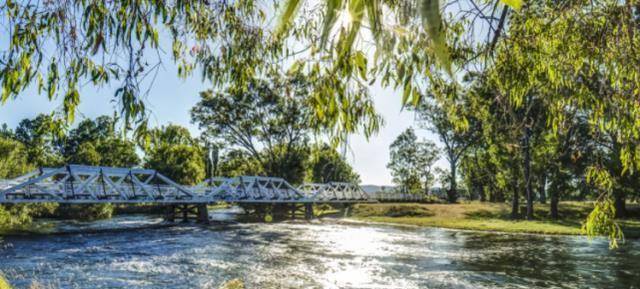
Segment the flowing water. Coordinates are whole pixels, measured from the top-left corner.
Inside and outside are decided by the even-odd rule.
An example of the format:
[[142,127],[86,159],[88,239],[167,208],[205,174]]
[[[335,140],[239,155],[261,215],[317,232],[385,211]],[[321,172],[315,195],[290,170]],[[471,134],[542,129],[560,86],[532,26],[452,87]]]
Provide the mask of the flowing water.
[[[0,269],[16,288],[28,288],[34,284],[45,288],[217,288],[226,281],[238,278],[249,288],[640,288],[640,241],[628,241],[620,250],[610,251],[605,240],[588,241],[582,237],[558,237],[516,234],[503,234],[351,223],[328,220],[319,222],[249,223],[223,223],[206,226],[186,225],[155,227],[161,220],[153,217],[127,216],[88,224],[61,222],[55,223],[54,234],[4,238],[0,244]],[[117,227],[122,230],[104,230]]]

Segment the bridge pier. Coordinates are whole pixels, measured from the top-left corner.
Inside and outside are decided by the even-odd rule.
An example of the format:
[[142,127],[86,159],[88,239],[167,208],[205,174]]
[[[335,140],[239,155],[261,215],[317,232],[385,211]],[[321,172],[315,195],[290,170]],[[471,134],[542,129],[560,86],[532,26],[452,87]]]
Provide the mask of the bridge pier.
[[352,209],[352,205],[350,204],[343,204],[341,209],[340,211],[340,215],[341,213],[342,217],[349,217],[351,214]]
[[209,224],[209,216],[208,211],[207,204],[199,204],[197,207],[198,220],[197,218],[198,223],[205,224]]
[[207,224],[209,223],[209,218],[207,204],[203,203],[199,204],[189,204],[171,205],[167,206],[165,217],[165,220],[169,222],[175,222],[176,218],[179,217],[181,218],[182,222],[189,222],[190,220],[194,220],[198,223]]
[[175,222],[175,205],[169,205],[165,207],[165,213],[164,220],[168,222]]
[[313,204],[309,203],[308,203],[304,205],[305,211],[305,218],[306,220],[310,220],[314,218]]

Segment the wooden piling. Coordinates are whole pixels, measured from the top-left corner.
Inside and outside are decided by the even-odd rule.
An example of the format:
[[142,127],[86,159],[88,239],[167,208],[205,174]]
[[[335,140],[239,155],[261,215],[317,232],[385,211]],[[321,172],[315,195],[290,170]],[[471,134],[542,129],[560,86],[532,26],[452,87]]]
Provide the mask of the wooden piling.
[[305,219],[309,220],[313,219],[314,215],[313,209],[313,205],[311,203],[307,203],[306,205],[305,203]]
[[170,222],[175,222],[175,209],[176,209],[174,205],[167,205],[165,209],[165,221]]
[[206,204],[198,204],[197,207],[197,216],[198,214],[197,222],[203,224],[208,224],[209,222],[209,218],[208,209]]

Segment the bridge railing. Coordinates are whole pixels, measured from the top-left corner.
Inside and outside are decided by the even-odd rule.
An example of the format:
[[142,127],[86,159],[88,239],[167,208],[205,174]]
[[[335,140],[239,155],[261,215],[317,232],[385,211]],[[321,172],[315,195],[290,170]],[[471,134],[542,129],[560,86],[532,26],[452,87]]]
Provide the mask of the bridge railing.
[[366,201],[370,200],[369,195],[364,192],[358,185],[350,183],[338,182],[331,182],[327,183],[306,183],[297,188],[309,198],[318,201],[345,201],[349,200],[362,201]]

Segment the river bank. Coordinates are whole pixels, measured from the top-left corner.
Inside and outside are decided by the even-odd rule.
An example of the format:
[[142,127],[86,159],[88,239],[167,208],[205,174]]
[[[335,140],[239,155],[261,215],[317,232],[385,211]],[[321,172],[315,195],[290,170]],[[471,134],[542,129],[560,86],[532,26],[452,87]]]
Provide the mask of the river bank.
[[[562,202],[559,207],[560,219],[556,220],[549,218],[549,210],[548,205],[536,205],[535,210],[536,220],[531,221],[519,220],[511,220],[510,215],[510,205],[505,203],[488,203],[473,202],[458,204],[412,204],[408,203],[378,204],[359,204],[353,207],[351,216],[356,220],[379,223],[384,223],[455,229],[520,233],[528,233],[552,235],[581,235],[581,224],[592,209],[592,204],[585,202]],[[626,238],[640,238],[640,207],[629,205],[631,218],[619,221],[624,232]]]

